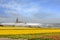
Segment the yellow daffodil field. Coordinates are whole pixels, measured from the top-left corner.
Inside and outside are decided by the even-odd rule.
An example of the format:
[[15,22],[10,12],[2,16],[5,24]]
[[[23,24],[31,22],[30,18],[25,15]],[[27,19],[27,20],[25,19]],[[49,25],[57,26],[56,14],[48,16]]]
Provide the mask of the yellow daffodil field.
[[60,40],[60,28],[32,28],[20,27],[0,27],[0,40],[4,40],[2,39],[7,40]]
[[8,34],[30,34],[43,33],[54,33],[52,32],[56,33],[54,32],[60,32],[60,28],[31,28],[19,27],[0,27],[0,35],[3,34],[3,35]]

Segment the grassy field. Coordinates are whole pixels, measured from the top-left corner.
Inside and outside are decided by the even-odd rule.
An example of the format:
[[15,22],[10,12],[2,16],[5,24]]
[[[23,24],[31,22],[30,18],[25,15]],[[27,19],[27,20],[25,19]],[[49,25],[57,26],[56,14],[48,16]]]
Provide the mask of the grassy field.
[[60,33],[40,33],[38,34],[22,34],[10,35],[0,35],[0,38],[6,38],[17,39],[21,39],[34,40],[60,40]]

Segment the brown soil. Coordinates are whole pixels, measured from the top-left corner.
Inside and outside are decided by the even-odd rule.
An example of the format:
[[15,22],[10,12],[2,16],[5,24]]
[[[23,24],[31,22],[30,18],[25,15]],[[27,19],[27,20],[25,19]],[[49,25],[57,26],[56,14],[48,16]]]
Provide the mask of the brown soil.
[[5,38],[0,38],[0,40],[28,40],[26,39],[17,39]]

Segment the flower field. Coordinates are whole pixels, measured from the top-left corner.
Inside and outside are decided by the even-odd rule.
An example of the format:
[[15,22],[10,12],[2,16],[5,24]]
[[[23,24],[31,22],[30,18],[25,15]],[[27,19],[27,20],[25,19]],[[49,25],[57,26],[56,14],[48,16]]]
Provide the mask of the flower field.
[[60,28],[28,28],[22,27],[24,28],[20,27],[0,27],[0,35],[2,35],[9,34],[7,35],[12,34],[29,34],[42,33],[49,33],[56,32],[60,32]]
[[18,38],[20,40],[21,39],[25,40],[23,39],[30,40],[60,40],[60,28],[31,28],[19,27],[0,27],[0,38],[11,38],[12,40],[15,39],[17,40]]

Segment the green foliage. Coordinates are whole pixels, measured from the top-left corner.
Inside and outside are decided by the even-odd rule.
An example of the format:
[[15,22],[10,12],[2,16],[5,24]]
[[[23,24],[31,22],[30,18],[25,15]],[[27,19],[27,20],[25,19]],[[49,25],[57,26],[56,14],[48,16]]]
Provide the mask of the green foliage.
[[8,38],[17,39],[21,38],[26,39],[28,39],[31,40],[29,39],[34,40],[53,40],[49,38],[40,38],[41,36],[45,37],[43,36],[51,36],[56,35],[60,35],[60,33],[41,33],[39,34],[25,34],[19,35],[21,34],[11,35],[0,35],[0,38]]
[[35,38],[33,39],[28,39],[31,40],[54,40],[50,38]]

